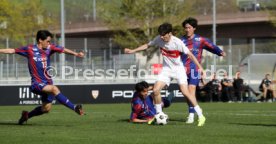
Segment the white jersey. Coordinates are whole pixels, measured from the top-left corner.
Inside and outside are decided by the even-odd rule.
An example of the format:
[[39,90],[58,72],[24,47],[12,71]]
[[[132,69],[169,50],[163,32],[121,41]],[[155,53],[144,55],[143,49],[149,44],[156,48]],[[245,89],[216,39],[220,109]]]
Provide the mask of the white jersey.
[[158,46],[160,49],[163,56],[163,66],[166,67],[172,68],[179,67],[183,66],[184,67],[180,57],[181,53],[180,55],[181,52],[186,54],[190,51],[189,50],[182,41],[178,38],[172,35],[170,41],[168,42],[164,42],[161,38],[160,36],[155,37],[155,38],[147,44],[150,46]]

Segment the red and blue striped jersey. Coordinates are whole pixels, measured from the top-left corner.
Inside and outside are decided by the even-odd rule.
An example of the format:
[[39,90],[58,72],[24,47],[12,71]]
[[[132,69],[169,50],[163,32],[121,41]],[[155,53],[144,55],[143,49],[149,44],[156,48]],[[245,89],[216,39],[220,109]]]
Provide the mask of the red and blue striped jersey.
[[153,118],[156,113],[156,110],[155,110],[152,97],[149,95],[144,99],[141,98],[137,92],[135,92],[131,101],[131,106],[132,110],[130,118],[132,120],[136,118],[137,119],[149,119]]
[[49,68],[50,70],[50,57],[53,53],[57,52],[61,53],[64,51],[64,47],[59,46],[55,45],[51,44],[53,45],[49,45],[47,49],[41,49],[36,46],[38,45],[30,45],[23,47],[15,49],[15,52],[18,54],[23,56],[27,58],[28,62],[28,66],[30,75],[31,75],[31,80],[33,84],[35,82],[40,83],[49,84],[53,84],[51,76],[48,73]]
[[[213,44],[210,40],[199,35],[195,34],[193,38],[191,39],[189,39],[185,36],[181,37],[182,42],[183,42],[197,59],[199,62],[200,64],[202,59],[202,55],[203,49],[204,49],[210,52],[219,56],[221,56],[221,54],[223,51],[217,46]],[[190,59],[188,58],[186,54],[182,54],[181,57],[181,58],[186,69],[186,73],[188,74],[193,70],[196,72],[198,72],[198,68],[194,62]]]

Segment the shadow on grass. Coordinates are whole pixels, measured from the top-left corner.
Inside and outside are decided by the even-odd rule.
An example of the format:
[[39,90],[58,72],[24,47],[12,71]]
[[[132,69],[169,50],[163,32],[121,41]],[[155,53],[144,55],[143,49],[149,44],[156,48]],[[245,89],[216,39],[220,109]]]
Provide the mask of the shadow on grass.
[[122,122],[129,123],[130,122],[129,119],[119,119],[118,122]]
[[276,127],[276,124],[264,124],[250,123],[229,123],[231,124],[238,125],[251,126],[257,126],[270,127]]
[[0,121],[0,126],[30,126],[34,124],[28,124],[24,123],[23,125],[20,125],[16,122],[10,121],[12,122],[6,122]]
[[5,122],[1,121],[3,122],[0,121],[0,126],[39,126],[43,127],[47,126],[52,127],[59,127],[57,126],[66,127],[75,127],[71,125],[64,125],[52,124],[38,123],[40,124],[36,123],[25,123],[21,125],[20,125],[16,122],[11,122],[13,121],[9,122]]
[[1,122],[0,120],[0,125],[4,126],[5,125],[9,125],[7,126],[14,125],[18,125],[18,123],[16,122]]
[[183,119],[171,119],[170,117],[169,121],[176,122],[185,122],[187,120]]
[[[185,120],[183,119],[169,119],[169,122],[185,122]],[[116,120],[119,122],[130,123],[129,119],[118,119],[120,120]]]

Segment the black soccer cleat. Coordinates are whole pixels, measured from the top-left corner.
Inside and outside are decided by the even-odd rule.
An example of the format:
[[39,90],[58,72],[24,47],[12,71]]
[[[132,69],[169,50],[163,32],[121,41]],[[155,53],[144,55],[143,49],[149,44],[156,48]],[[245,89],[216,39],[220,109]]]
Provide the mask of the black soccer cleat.
[[84,115],[84,112],[82,108],[82,105],[76,105],[75,108],[75,112],[80,115]]
[[25,122],[27,122],[28,118],[28,111],[22,111],[21,116],[21,117],[18,122],[19,125],[21,125]]

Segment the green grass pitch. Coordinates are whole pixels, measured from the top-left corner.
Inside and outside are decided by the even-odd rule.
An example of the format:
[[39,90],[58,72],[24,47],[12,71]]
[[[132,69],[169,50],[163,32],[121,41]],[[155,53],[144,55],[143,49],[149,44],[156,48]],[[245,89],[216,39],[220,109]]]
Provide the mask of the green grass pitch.
[[84,109],[88,115],[79,116],[67,108],[61,105],[53,105],[52,110],[49,114],[44,115],[30,119],[27,124],[21,126],[17,125],[17,121],[20,116],[21,110],[31,110],[36,106],[0,106],[0,144],[49,144],[56,143],[67,144],[71,143],[82,144],[90,143],[97,144],[147,144],[214,144],[275,144],[276,140],[276,103],[200,103],[207,119],[205,127],[197,127],[196,124],[189,125],[184,122],[187,115],[186,109],[186,104],[182,103],[175,103],[171,106],[163,111],[169,115],[170,119],[168,124],[164,126],[156,126],[144,124],[133,124],[128,122],[130,111],[130,104],[94,104],[84,105]]

